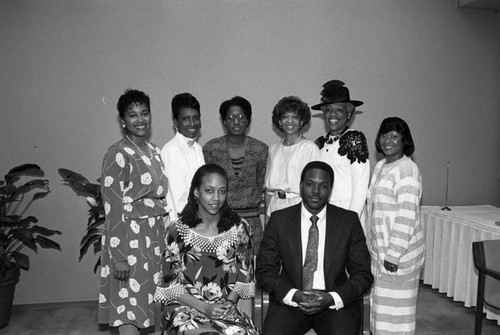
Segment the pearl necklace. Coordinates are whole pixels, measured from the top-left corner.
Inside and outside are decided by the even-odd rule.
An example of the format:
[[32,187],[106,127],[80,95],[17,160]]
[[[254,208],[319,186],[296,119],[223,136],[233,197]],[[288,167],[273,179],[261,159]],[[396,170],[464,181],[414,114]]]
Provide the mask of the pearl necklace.
[[145,141],[146,145],[150,154],[150,156],[149,156],[143,152],[139,146],[126,135],[126,138],[141,152],[143,156],[145,156],[150,159],[154,158],[153,157],[153,154],[149,145],[147,141]]

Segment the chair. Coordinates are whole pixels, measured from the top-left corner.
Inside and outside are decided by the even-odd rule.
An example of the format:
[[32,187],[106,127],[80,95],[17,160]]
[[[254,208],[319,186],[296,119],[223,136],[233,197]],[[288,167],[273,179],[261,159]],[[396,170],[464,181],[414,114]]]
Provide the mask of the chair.
[[486,240],[472,243],[474,263],[478,271],[478,282],[476,308],[475,321],[475,335],[480,335],[482,331],[483,307],[483,303],[500,310],[500,240]]
[[[262,329],[269,304],[269,294],[256,285],[255,298],[255,316],[254,320],[257,327],[262,330]],[[360,299],[360,306],[361,312],[360,314],[361,318],[359,326],[359,335],[365,334],[364,330],[364,325],[366,316],[364,306],[367,302],[369,307],[369,301],[363,295]],[[312,335],[316,334],[312,328],[304,335]],[[369,330],[365,333],[369,335]]]

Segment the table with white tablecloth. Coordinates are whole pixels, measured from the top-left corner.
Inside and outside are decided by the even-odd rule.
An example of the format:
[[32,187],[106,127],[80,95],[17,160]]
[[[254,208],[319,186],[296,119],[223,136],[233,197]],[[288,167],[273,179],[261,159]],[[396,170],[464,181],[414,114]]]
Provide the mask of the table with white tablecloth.
[[[438,206],[422,206],[420,216],[424,228],[426,239],[426,246],[424,272],[423,279],[425,284],[429,284],[456,301],[462,301],[466,307],[476,306],[477,284],[477,271],[474,265],[472,253],[472,242],[481,240],[500,239],[500,227],[495,223],[500,220],[500,208],[487,205],[481,206],[452,206],[450,211],[444,211]],[[500,311],[485,305],[486,318],[494,320],[500,325]]]

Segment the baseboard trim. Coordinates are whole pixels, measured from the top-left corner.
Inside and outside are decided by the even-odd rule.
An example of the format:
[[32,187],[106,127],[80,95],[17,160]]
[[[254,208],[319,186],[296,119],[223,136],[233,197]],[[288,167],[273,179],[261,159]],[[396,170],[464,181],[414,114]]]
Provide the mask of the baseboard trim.
[[14,303],[13,308],[21,308],[25,307],[34,308],[52,308],[57,307],[72,306],[70,307],[79,306],[85,306],[98,305],[98,300],[84,300],[82,301],[74,301],[56,302],[34,303],[19,304],[15,304]]

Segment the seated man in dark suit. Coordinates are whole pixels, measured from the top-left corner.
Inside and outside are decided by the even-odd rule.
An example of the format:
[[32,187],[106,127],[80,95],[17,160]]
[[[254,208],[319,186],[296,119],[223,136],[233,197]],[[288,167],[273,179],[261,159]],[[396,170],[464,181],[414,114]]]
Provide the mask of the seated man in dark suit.
[[332,190],[334,177],[332,168],[327,163],[315,161],[306,165],[302,172],[300,186],[302,203],[272,213],[264,234],[257,260],[256,276],[258,284],[272,296],[263,328],[263,335],[302,335],[312,328],[320,335],[357,334],[360,317],[359,298],[372,286],[373,278],[370,267],[370,255],[366,245],[366,241],[357,213],[327,203]]

